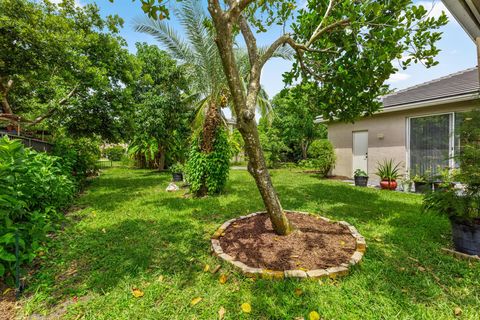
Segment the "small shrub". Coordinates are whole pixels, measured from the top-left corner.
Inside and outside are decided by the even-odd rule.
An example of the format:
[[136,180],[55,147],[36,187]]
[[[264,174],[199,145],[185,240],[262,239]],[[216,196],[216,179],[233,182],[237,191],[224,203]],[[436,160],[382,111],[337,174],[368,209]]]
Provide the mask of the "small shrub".
[[123,155],[124,156],[126,152],[126,150],[121,146],[115,146],[107,148],[104,151],[105,156],[110,160],[113,161],[120,161]]
[[62,158],[63,160],[64,166],[68,167],[72,173],[76,178],[78,182],[82,182],[87,176],[95,174],[98,170],[97,166],[97,162],[101,154],[99,146],[101,142],[97,139],[89,138],[82,138],[74,139],[62,136],[55,139],[55,146],[53,152],[53,154]]
[[336,158],[333,146],[329,140],[325,139],[320,139],[312,142],[308,150],[308,154],[311,165],[318,170],[321,176],[326,176],[330,170],[334,167]]
[[200,149],[200,137],[197,135],[193,142],[185,168],[186,178],[190,184],[190,188],[192,192],[199,196],[207,194],[215,194],[222,191],[227,181],[229,172],[229,162],[231,155],[231,151],[227,134],[223,128],[218,128],[216,132],[213,151],[209,153],[203,153]]

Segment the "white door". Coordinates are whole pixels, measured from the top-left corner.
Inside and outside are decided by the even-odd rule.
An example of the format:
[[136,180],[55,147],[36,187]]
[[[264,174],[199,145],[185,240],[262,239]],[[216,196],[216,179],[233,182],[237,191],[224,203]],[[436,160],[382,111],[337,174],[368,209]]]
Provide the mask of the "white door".
[[357,132],[353,132],[353,158],[352,177],[355,170],[360,169],[368,173],[368,131],[359,131]]

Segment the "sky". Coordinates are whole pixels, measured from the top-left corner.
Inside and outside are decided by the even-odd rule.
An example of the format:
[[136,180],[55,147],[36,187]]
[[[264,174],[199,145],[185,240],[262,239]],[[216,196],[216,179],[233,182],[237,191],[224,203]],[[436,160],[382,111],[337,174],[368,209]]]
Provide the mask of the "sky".
[[[449,18],[449,23],[442,28],[443,36],[437,46],[442,50],[436,59],[440,62],[437,66],[428,69],[421,65],[413,65],[406,70],[402,70],[392,75],[388,82],[392,89],[402,89],[472,67],[476,66],[476,49],[474,43],[448,11],[440,0],[424,0],[415,2],[424,6],[432,16],[438,16],[444,10]],[[130,51],[135,53],[135,42],[145,42],[159,45],[151,36],[133,31],[134,20],[145,16],[138,2],[133,2],[129,0],[116,0],[113,4],[106,0],[75,0],[79,5],[96,2],[100,9],[102,15],[117,14],[125,20],[125,24],[121,32],[121,36],[126,39]],[[271,98],[283,88],[282,74],[286,71],[290,70],[291,62],[280,59],[271,59],[265,66],[262,74],[261,83]],[[270,43],[280,35],[281,30],[277,28],[259,36],[258,43],[261,45]],[[175,18],[168,22],[176,29],[182,30]],[[301,7],[306,0],[299,0],[299,4]],[[169,1],[171,7],[176,1]],[[62,0],[55,0],[56,3]]]

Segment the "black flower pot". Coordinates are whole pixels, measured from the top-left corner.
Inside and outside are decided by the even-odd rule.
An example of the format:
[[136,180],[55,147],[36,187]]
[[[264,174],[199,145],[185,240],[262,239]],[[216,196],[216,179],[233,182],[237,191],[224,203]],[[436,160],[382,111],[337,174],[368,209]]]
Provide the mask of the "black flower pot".
[[415,189],[415,193],[425,193],[429,191],[431,191],[431,186],[429,183],[425,182],[414,182]]
[[172,173],[173,179],[174,182],[178,182],[183,181],[183,174],[181,173]]
[[471,255],[480,255],[480,221],[468,221],[456,219],[451,219],[452,229],[452,234],[454,246],[457,251]]
[[366,187],[368,182],[368,177],[362,176],[355,176],[354,178],[355,182],[355,186],[357,186]]

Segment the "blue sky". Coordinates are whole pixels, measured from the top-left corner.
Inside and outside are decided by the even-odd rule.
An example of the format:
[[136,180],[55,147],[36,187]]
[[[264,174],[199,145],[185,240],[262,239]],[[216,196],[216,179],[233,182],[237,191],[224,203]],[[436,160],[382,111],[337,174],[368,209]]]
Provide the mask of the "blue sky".
[[[446,9],[440,0],[424,0],[415,2],[421,4],[435,16],[445,10],[451,21],[442,29],[444,33],[439,45],[441,52],[437,58],[440,64],[427,70],[423,65],[414,65],[406,70],[402,70],[393,75],[388,82],[392,88],[401,89],[471,67],[476,66],[476,50],[473,42]],[[126,21],[121,33],[128,43],[130,51],[135,52],[135,42],[146,42],[152,44],[158,44],[152,37],[133,30],[133,19],[144,16],[138,2],[133,3],[129,0],[116,0],[114,5],[107,0],[75,0],[80,4],[96,2],[104,15],[117,14]],[[291,63],[280,59],[273,59],[266,64],[263,71],[261,82],[271,98],[283,88],[282,73],[290,69]],[[259,44],[267,44],[271,42],[280,34],[281,30],[274,29],[259,37]],[[181,28],[174,19],[170,22],[175,28]],[[299,0],[300,6],[306,0]]]

